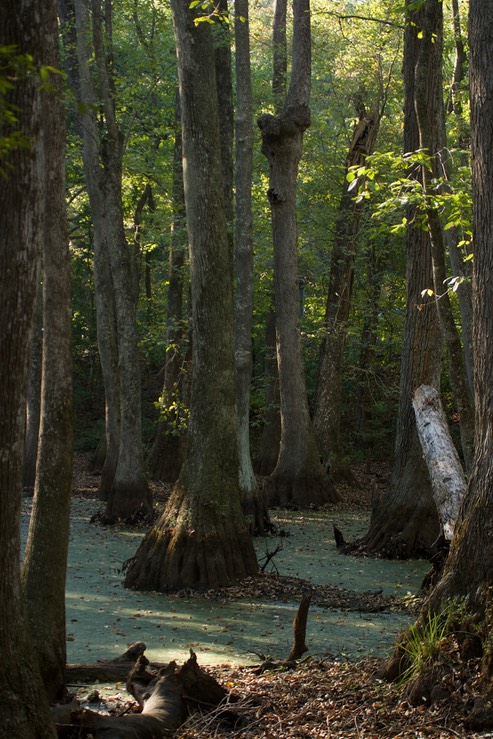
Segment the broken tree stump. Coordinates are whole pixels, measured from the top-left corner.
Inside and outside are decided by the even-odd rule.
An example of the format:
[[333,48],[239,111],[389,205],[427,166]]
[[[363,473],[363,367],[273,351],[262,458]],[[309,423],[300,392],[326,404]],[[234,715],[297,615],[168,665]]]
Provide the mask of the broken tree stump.
[[312,595],[303,595],[295,617],[293,621],[293,630],[294,640],[293,645],[287,659],[287,662],[291,662],[300,658],[309,649],[306,645],[306,632],[308,612]]
[[432,490],[443,532],[444,538],[449,542],[452,538],[455,525],[466,489],[466,482],[461,464],[450,434],[438,392],[432,386],[422,385],[414,392],[413,407],[415,412],[417,429],[424,456],[429,472],[432,486]]

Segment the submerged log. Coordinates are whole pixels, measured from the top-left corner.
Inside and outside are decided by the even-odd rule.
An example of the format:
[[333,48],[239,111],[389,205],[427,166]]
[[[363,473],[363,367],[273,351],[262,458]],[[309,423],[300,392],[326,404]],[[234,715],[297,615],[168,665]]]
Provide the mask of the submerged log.
[[417,429],[424,456],[429,472],[432,486],[432,490],[443,532],[444,538],[449,542],[452,538],[455,525],[466,489],[466,482],[458,454],[451,438],[439,395],[432,386],[422,385],[414,392],[413,407],[415,412]]

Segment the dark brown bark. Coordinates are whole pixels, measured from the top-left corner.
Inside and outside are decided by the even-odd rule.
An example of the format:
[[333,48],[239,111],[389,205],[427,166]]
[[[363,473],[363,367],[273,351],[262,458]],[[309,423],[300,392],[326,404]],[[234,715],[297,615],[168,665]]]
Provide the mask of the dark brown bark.
[[356,431],[354,439],[354,449],[366,449],[368,464],[374,456],[381,442],[381,437],[374,437],[372,421],[375,411],[375,380],[381,370],[376,353],[378,342],[377,338],[379,315],[382,309],[381,300],[383,284],[383,274],[387,251],[386,244],[376,244],[374,239],[366,248],[367,299],[361,334],[358,368],[360,383],[358,394]]
[[[471,253],[471,246],[459,246],[463,235],[460,229],[453,227],[444,232],[448,248],[453,275],[460,278],[464,278],[457,291],[458,300],[461,318],[461,333],[464,355],[464,360],[468,391],[472,399],[474,394],[473,386],[472,319],[472,265],[471,261],[464,262],[464,258]],[[467,57],[461,27],[461,20],[458,0],[452,0],[452,13],[456,56],[450,89],[450,96],[447,107],[448,113],[452,114],[458,131],[457,148],[461,151],[459,161],[461,166],[469,166],[468,151],[470,147],[469,134],[469,122],[464,110],[463,99],[467,86],[466,72],[467,64]],[[449,158],[444,156],[443,166],[445,178],[450,179],[453,174],[453,167]]]
[[173,162],[173,219],[169,259],[169,281],[167,299],[166,357],[165,361],[163,389],[161,399],[161,415],[158,423],[156,436],[147,461],[151,479],[175,482],[178,478],[185,454],[186,440],[186,424],[185,409],[187,404],[186,379],[189,369],[188,353],[189,329],[185,322],[183,301],[184,285],[184,269],[187,245],[185,203],[183,187],[182,142],[179,97],[177,89],[175,109],[175,140]]
[[286,661],[290,662],[301,658],[302,656],[309,649],[306,645],[306,632],[308,612],[311,600],[311,595],[307,595],[302,598],[293,623],[293,634],[294,638],[293,645]]
[[293,4],[293,44],[290,86],[281,112],[277,115],[263,114],[258,121],[262,136],[262,150],[270,165],[268,198],[271,207],[274,250],[274,275],[277,330],[277,348],[280,384],[281,434],[280,452],[276,467],[266,484],[267,501],[272,505],[291,505],[304,507],[336,501],[338,496],[321,463],[310,419],[303,368],[299,319],[299,289],[296,218],[296,179],[302,151],[303,134],[310,124],[309,98],[310,92],[311,58],[310,8],[308,0],[296,0]]
[[0,45],[12,51],[5,61],[4,73],[11,83],[3,93],[2,107],[13,117],[2,115],[0,135],[13,145],[2,155],[0,185],[0,316],[0,403],[2,410],[0,417],[0,577],[0,704],[2,708],[0,739],[52,739],[56,736],[24,614],[20,580],[20,535],[22,464],[29,351],[31,341],[35,299],[44,224],[45,173],[42,146],[42,85],[37,71],[45,59],[44,46],[45,28],[52,28],[56,8],[51,1],[9,0],[0,5]]
[[[432,195],[436,180],[441,174],[439,159],[441,151],[445,146],[445,115],[444,111],[442,73],[443,7],[439,0],[427,0],[424,7],[419,48],[415,73],[415,105],[419,130],[420,148],[430,156],[430,166],[422,166],[422,183],[425,197]],[[463,350],[446,285],[447,278],[444,234],[438,211],[428,200],[425,209],[432,250],[433,282],[441,333],[447,351],[449,376],[459,417],[463,456],[466,469],[471,465],[474,449],[474,422],[472,401],[467,384]]]
[[493,470],[491,463],[493,451],[493,365],[490,358],[493,348],[493,322],[491,317],[493,254],[491,249],[493,214],[493,132],[490,124],[493,116],[493,76],[492,72],[493,40],[490,31],[493,20],[493,6],[478,0],[471,0],[469,21],[471,108],[474,264],[473,296],[474,318],[473,344],[475,364],[474,380],[476,445],[474,462],[465,498],[442,579],[431,596],[431,606],[437,609],[449,598],[467,597],[469,607],[483,615],[488,601],[493,559],[493,542],[490,534],[493,500],[491,494]]
[[[341,427],[342,380],[344,349],[351,304],[354,272],[354,262],[358,246],[360,223],[363,204],[355,202],[354,195],[345,176],[332,249],[328,290],[317,394],[313,424],[320,455],[325,466],[330,466],[331,472],[336,478],[338,469],[343,465],[343,452],[341,444]],[[345,175],[349,172],[350,167],[363,165],[367,156],[373,153],[380,123],[381,113],[377,110],[368,113],[359,98],[356,102],[359,118],[355,126],[346,161]]]
[[38,452],[38,443],[41,409],[41,377],[43,334],[43,283],[39,277],[37,288],[35,314],[29,368],[26,410],[26,431],[24,445],[22,484],[23,488],[33,492],[36,476],[36,468]]
[[209,23],[194,23],[195,12],[181,0],[173,0],[172,5],[177,46],[185,168],[185,196],[190,247],[193,341],[191,411],[188,430],[187,453],[178,481],[160,520],[147,534],[127,572],[125,586],[143,589],[163,590],[187,587],[216,587],[230,583],[257,572],[256,557],[241,509],[240,499],[233,327],[232,259],[229,247],[224,204],[220,155],[217,145],[219,134],[219,116],[215,81],[213,40]]
[[[62,80],[57,74],[50,82],[51,88],[43,102],[44,133],[43,142],[46,167],[46,191],[43,251],[43,320],[42,407],[38,461],[34,499],[22,570],[22,583],[27,615],[46,692],[51,703],[65,696],[65,667],[66,657],[65,634],[65,584],[68,547],[72,470],[72,446],[71,318],[70,305],[71,276],[65,198],[65,122]],[[45,63],[55,69],[60,67],[57,17],[55,11],[44,27]]]
[[[394,458],[389,485],[382,499],[377,501],[372,512],[369,531],[363,541],[369,550],[389,556],[406,557],[427,554],[439,535],[439,521],[432,495],[431,484],[418,439],[411,400],[414,390],[422,384],[438,387],[441,347],[435,302],[421,296],[423,285],[431,284],[432,276],[431,251],[429,238],[416,221],[417,213],[413,210],[407,214],[408,222],[406,237],[407,264],[406,273],[406,311],[401,362],[401,372],[398,415]],[[419,40],[418,36],[419,18],[409,11],[409,22],[406,26],[404,44],[404,76],[405,90],[404,113],[404,148],[406,152],[416,150],[420,145],[414,103],[414,79]]]

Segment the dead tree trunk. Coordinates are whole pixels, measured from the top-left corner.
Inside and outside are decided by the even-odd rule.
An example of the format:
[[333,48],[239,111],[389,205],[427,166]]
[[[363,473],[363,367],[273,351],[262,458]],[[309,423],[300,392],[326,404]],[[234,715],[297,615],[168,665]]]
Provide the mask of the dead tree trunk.
[[128,691],[134,696],[141,707],[141,713],[118,716],[105,716],[88,710],[78,709],[67,716],[67,707],[62,707],[61,711],[56,713],[57,726],[66,732],[70,728],[83,727],[90,730],[95,737],[106,739],[150,739],[157,737],[172,735],[184,721],[190,709],[207,706],[216,707],[229,693],[218,682],[199,667],[195,654],[191,652],[190,658],[179,668],[174,661],[159,670],[154,669],[143,654],[139,657],[128,677],[126,685]]
[[445,539],[451,541],[455,524],[466,489],[466,483],[458,454],[452,441],[438,392],[432,386],[422,385],[414,392],[413,407],[415,412],[417,429],[425,460],[429,471],[433,493]]

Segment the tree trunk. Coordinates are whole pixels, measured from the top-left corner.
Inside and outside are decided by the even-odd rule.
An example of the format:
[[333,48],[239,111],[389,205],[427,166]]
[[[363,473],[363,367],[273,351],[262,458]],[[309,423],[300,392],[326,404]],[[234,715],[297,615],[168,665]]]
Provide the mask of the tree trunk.
[[[107,436],[107,454],[110,460],[103,471],[102,486],[107,501],[106,512],[108,516],[123,520],[139,512],[152,515],[152,500],[144,477],[141,431],[141,391],[136,326],[137,283],[135,266],[124,232],[121,188],[123,141],[116,121],[111,58],[111,4],[107,3],[104,24],[99,0],[92,0],[92,27],[86,0],[76,0],[77,39],[82,101],[85,105],[83,114],[84,150],[84,165],[94,225],[95,243],[95,278],[98,304],[98,341],[102,349],[101,360],[105,381]],[[93,54],[97,68],[103,112],[104,129],[101,134],[95,112],[95,93],[89,60]],[[92,46],[87,42],[92,29]],[[115,361],[119,369],[115,375]]]
[[235,345],[238,419],[239,433],[240,483],[243,510],[251,534],[263,535],[269,527],[269,518],[267,508],[252,467],[250,444],[250,391],[252,372],[253,278],[253,233],[251,185],[252,181],[253,159],[252,99],[251,81],[248,0],[235,0],[235,36],[237,95],[235,188],[236,194],[235,262],[236,289],[235,296]]
[[196,10],[190,9],[187,0],[173,0],[172,6],[177,46],[185,169],[185,194],[191,261],[192,312],[193,340],[191,413],[189,422],[187,454],[177,483],[160,521],[147,534],[127,572],[124,585],[140,589],[163,590],[191,587],[216,587],[228,584],[257,572],[256,557],[241,509],[240,500],[233,334],[232,262],[229,246],[224,205],[220,155],[217,143],[219,136],[219,115],[215,82],[213,39],[209,23],[194,23]]
[[265,407],[262,434],[254,466],[256,473],[263,476],[269,476],[275,468],[279,454],[281,430],[279,386],[279,379],[276,346],[276,325],[275,310],[271,308],[267,316],[265,331],[265,354],[264,367],[265,389]]
[[[383,283],[383,275],[387,242],[376,245],[374,239],[366,248],[367,299],[361,334],[358,368],[360,379],[357,401],[356,405],[357,411],[356,431],[353,442],[354,450],[365,449],[368,464],[373,457],[378,455],[378,448],[381,443],[381,437],[375,436],[372,421],[375,410],[375,379],[381,371],[377,362],[376,351],[378,344],[378,329],[379,315],[382,310],[381,300]],[[385,382],[380,382],[381,386],[385,386]]]
[[[345,176],[332,249],[327,300],[317,393],[313,425],[320,455],[325,466],[330,467],[331,473],[336,479],[339,468],[344,467],[340,435],[344,348],[351,305],[354,273],[354,262],[358,245],[362,203],[356,203],[348,182]],[[363,165],[367,156],[373,153],[380,123],[380,112],[368,113],[361,101],[355,100],[359,118],[354,130],[346,161],[345,175],[352,166]]]
[[36,476],[36,469],[41,408],[41,376],[43,333],[43,284],[40,276],[37,281],[37,286],[34,323],[29,368],[26,413],[26,431],[24,445],[22,484],[23,488],[33,492]]
[[309,101],[311,66],[310,9],[308,0],[295,0],[293,7],[294,14],[292,71],[289,89],[281,112],[277,115],[263,114],[258,122],[262,135],[262,150],[269,163],[270,175],[268,197],[271,208],[274,251],[274,276],[277,331],[277,348],[280,384],[281,431],[280,452],[276,467],[266,484],[267,498],[270,505],[316,506],[338,500],[338,496],[320,461],[309,413],[303,367],[299,315],[299,290],[296,215],[296,180],[302,149],[303,134],[310,123]]
[[[428,555],[439,534],[439,521],[433,497],[430,479],[423,457],[417,433],[411,399],[416,388],[423,384],[438,388],[441,347],[435,302],[421,295],[424,285],[431,284],[432,278],[431,252],[429,237],[418,224],[416,211],[412,208],[407,215],[406,248],[407,252],[406,309],[402,352],[398,415],[394,458],[389,485],[382,499],[376,502],[372,513],[369,531],[362,541],[369,550],[388,556],[406,557]],[[404,78],[405,90],[404,113],[404,151],[409,152],[417,149],[419,140],[414,103],[414,78],[418,43],[418,20],[409,1],[408,16],[404,40]]]
[[163,389],[160,401],[161,411],[155,439],[147,461],[151,479],[175,483],[178,478],[185,454],[187,417],[186,410],[186,398],[184,378],[188,371],[187,354],[187,336],[188,328],[184,324],[183,294],[184,290],[184,269],[186,253],[186,218],[183,186],[182,141],[179,96],[177,89],[175,108],[175,140],[173,162],[173,220],[169,259],[169,281],[167,297],[167,310],[166,353]]
[[[70,298],[71,279],[65,197],[65,120],[61,77],[53,75],[51,89],[44,101],[43,117],[45,126],[43,140],[45,160],[49,165],[46,174],[45,224],[43,250],[43,318],[42,409],[39,450],[34,500],[22,571],[22,583],[27,616],[34,642],[43,681],[50,703],[62,699],[66,693],[65,680],[66,646],[65,637],[65,586],[68,548],[72,469],[72,414],[71,325]],[[55,69],[60,67],[57,17],[54,12],[50,25],[44,25],[45,63]]]
[[460,461],[449,432],[447,423],[438,393],[434,388],[423,385],[416,389],[413,400],[413,406],[415,413],[418,433],[431,480],[434,498],[437,508],[444,537],[449,542],[452,538],[455,525],[466,488],[466,483]]
[[493,451],[493,366],[491,359],[493,348],[493,323],[490,309],[493,299],[493,285],[490,278],[493,270],[493,253],[491,249],[493,221],[493,134],[491,124],[493,113],[493,38],[490,31],[493,21],[493,3],[479,0],[470,0],[470,68],[474,259],[473,286],[474,330],[473,334],[476,443],[474,464],[442,579],[431,596],[430,606],[437,609],[449,598],[468,597],[468,607],[483,616],[488,602],[493,562],[493,540],[491,536],[493,468],[491,462]]
[[0,560],[0,703],[2,712],[0,739],[54,739],[56,735],[24,614],[20,581],[20,535],[22,458],[24,437],[28,365],[43,228],[45,185],[45,167],[42,145],[42,87],[37,71],[46,58],[44,50],[45,34],[56,24],[56,9],[50,0],[38,2],[6,0],[0,7],[0,45],[9,52],[4,59],[4,73],[11,83],[3,90],[2,141],[10,145],[2,155],[0,185],[0,316],[0,377],[0,405],[2,410],[0,418]]
[[[415,73],[415,105],[419,129],[420,148],[430,156],[430,165],[421,165],[424,197],[431,195],[436,187],[435,181],[442,174],[437,157],[446,145],[442,74],[443,9],[441,0],[427,0],[424,7],[420,41]],[[470,467],[474,450],[474,422],[472,402],[468,390],[462,345],[453,314],[449,294],[446,288],[445,244],[444,235],[437,208],[427,201],[425,210],[432,249],[434,291],[442,336],[447,350],[449,376],[459,417],[463,456],[466,469]]]
[[[452,274],[460,278],[464,278],[457,291],[458,300],[461,318],[461,330],[467,386],[470,399],[474,396],[473,381],[472,323],[472,261],[464,261],[464,257],[472,253],[471,246],[458,246],[463,237],[461,230],[455,226],[445,231],[445,237],[449,252]],[[450,86],[450,95],[447,107],[447,111],[453,115],[455,125],[458,131],[457,148],[462,152],[460,156],[460,166],[469,167],[469,159],[467,153],[469,146],[469,120],[464,110],[463,101],[464,91],[467,86],[466,74],[467,60],[464,41],[462,36],[460,12],[458,0],[452,0],[452,8],[455,49],[456,53],[452,78]],[[450,157],[444,156],[444,173],[447,178],[451,177]]]

